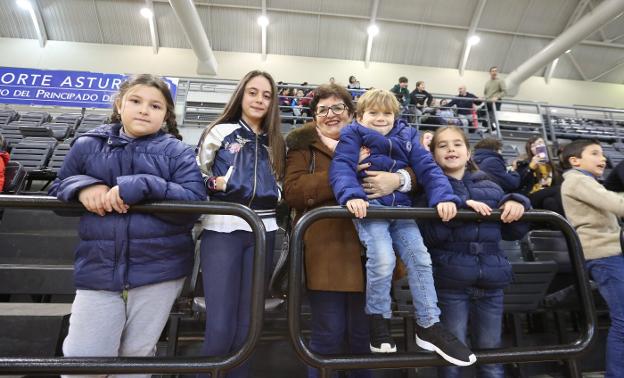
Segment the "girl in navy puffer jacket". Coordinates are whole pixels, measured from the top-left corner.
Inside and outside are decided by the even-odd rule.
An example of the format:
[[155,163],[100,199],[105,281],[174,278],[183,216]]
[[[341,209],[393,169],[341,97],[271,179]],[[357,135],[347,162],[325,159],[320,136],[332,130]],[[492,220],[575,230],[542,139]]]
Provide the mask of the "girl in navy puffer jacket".
[[79,233],[81,239],[75,253],[74,277],[77,290],[71,313],[69,332],[63,346],[64,356],[152,356],[157,342],[167,320],[171,307],[192,267],[194,246],[190,231],[198,216],[140,213],[126,213],[130,206],[148,200],[203,200],[207,194],[192,150],[161,128],[165,121],[170,129],[175,129],[174,103],[166,83],[153,75],[140,75],[123,83],[113,108],[112,124],[102,126],[74,139],[72,146],[49,193],[66,202],[79,200],[89,212],[81,218]]
[[[259,71],[251,71],[240,82],[221,116],[205,130],[199,143],[198,159],[211,199],[242,204],[251,208],[262,218],[266,231],[266,262],[267,272],[271,264],[275,232],[278,228],[275,213],[276,206],[281,197],[278,182],[282,178],[285,164],[285,145],[280,132],[279,106],[276,86],[270,74]],[[206,308],[206,322],[205,337],[202,353],[207,356],[221,356],[238,350],[248,335],[250,318],[252,275],[254,252],[254,236],[249,225],[239,217],[225,215],[205,215],[202,222],[204,229],[201,240],[201,262]],[[227,373],[226,377],[248,377],[248,364],[243,365]]]
[[[529,230],[525,223],[516,222],[530,206],[529,199],[519,194],[505,194],[499,186],[488,179],[487,174],[467,168],[470,156],[467,138],[461,129],[454,127],[444,127],[437,130],[431,142],[431,151],[436,161],[447,176],[455,194],[461,201],[460,208],[469,208],[483,215],[489,215],[494,208],[502,208],[501,223],[481,221],[473,222],[453,220],[447,223],[436,221],[422,222],[422,233],[433,260],[433,271],[438,297],[442,323],[461,341],[466,342],[469,321],[472,347],[479,349],[500,347],[503,306],[503,289],[511,280],[512,274],[510,265],[499,246],[500,239],[514,240],[519,238]],[[477,367],[479,377],[504,377],[502,365],[481,365]],[[457,377],[462,375],[459,367],[440,368],[440,375],[444,377]]]

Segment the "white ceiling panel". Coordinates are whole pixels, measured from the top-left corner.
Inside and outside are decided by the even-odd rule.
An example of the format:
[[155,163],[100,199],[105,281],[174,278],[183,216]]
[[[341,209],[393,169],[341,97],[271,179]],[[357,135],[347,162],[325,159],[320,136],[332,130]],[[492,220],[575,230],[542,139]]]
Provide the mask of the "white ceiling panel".
[[154,3],[154,14],[157,27],[160,46],[174,48],[191,48],[181,26],[171,7],[168,3]]
[[196,3],[201,4],[205,3],[208,4],[221,4],[235,6],[244,6],[261,7],[262,3],[262,0],[210,0],[206,1],[196,1]]
[[320,0],[320,11],[329,16],[333,14],[342,14],[355,15],[365,17],[370,17],[373,0],[342,0],[338,1],[334,0]]
[[517,31],[525,33],[549,35],[555,36],[560,34],[564,29],[576,6],[576,1],[564,0],[553,0],[543,1],[533,0],[528,7],[522,23]]
[[574,58],[576,58],[588,78],[591,78],[596,76],[613,66],[616,62],[621,61],[624,57],[624,52],[620,49],[608,48],[595,46],[580,45],[572,49]]
[[301,11],[318,12],[320,9],[320,0],[267,0],[266,2],[268,8],[285,9],[297,10]]
[[[365,56],[367,38],[366,29],[368,25],[368,21],[355,19],[347,19],[332,17],[321,17],[318,32],[316,56],[326,58],[354,60],[363,60]],[[309,31],[314,34],[316,31]]]
[[314,15],[294,14],[271,12],[270,17],[271,23],[268,28],[267,45],[268,52],[272,54],[306,56],[314,56],[317,50],[318,35],[315,33],[318,28],[318,16]]
[[557,66],[553,74],[554,78],[574,80],[583,80],[579,73],[570,60],[567,55],[562,55],[559,59]]
[[378,17],[383,19],[427,22],[454,25],[468,27],[478,0],[439,0],[435,1],[425,0],[394,0],[392,1],[381,1],[379,6]]
[[38,39],[35,29],[28,12],[18,7],[14,1],[3,0],[0,6],[0,37],[13,38]]
[[512,40],[511,36],[489,33],[480,33],[481,39],[480,43],[472,48],[466,67],[467,70],[487,71],[492,66],[498,66],[502,69],[498,71],[506,73],[502,68],[504,62],[505,54]]
[[100,25],[102,30],[103,38],[105,43],[125,45],[130,45],[151,46],[151,40],[148,20],[140,15],[141,8],[146,4],[140,1],[126,1],[98,0],[96,3],[97,11],[100,17]]
[[[261,53],[261,29],[257,23],[257,18],[260,14],[258,10],[253,10],[211,7],[203,7],[198,9],[210,42],[213,49],[220,51],[237,51],[257,53]],[[268,19],[272,19],[271,13]]]
[[535,38],[520,37],[516,36],[517,37],[512,37],[511,42],[507,48],[501,52],[503,56],[503,62],[500,66],[501,72],[511,72],[523,62],[544,48],[549,42],[548,40]]
[[[479,27],[480,28],[499,30],[514,31],[519,28],[525,9],[528,13],[529,0],[492,0],[487,2],[480,20]],[[546,0],[543,2],[547,2],[551,0]]]
[[375,38],[371,60],[396,63],[440,67],[458,67],[459,58],[465,37],[465,32],[460,30],[454,30],[434,27],[418,26],[402,24],[385,23],[380,23],[380,34]]
[[[100,31],[99,20],[95,3],[91,0],[80,0],[60,2],[53,0],[39,0],[38,2],[45,25],[49,40],[72,41],[79,42],[98,43],[102,43],[102,35]],[[69,23],[73,26],[70,28],[66,27]]]
[[[611,83],[624,84],[624,65],[605,75],[597,80],[599,82],[606,82]],[[622,98],[621,101],[621,107],[624,108],[624,98]]]

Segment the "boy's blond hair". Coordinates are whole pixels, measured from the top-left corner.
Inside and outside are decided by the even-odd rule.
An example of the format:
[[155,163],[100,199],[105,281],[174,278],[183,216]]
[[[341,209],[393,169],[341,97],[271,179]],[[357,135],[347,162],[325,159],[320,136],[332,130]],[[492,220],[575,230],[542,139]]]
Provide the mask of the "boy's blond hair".
[[384,89],[373,89],[364,93],[357,102],[356,117],[360,118],[368,110],[374,109],[383,112],[390,111],[397,117],[400,111],[400,104],[393,93]]

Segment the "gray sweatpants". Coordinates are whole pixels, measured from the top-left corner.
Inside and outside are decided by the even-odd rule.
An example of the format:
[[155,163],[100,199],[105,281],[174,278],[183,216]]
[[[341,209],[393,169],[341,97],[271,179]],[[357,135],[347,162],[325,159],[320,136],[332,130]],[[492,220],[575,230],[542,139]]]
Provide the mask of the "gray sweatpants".
[[[129,356],[154,356],[156,349],[156,345],[168,318],[172,305],[182,289],[185,278],[144,286],[128,290],[126,302],[120,292],[89,290],[77,290],[75,299],[73,303],[68,335],[63,344],[63,352],[65,357],[106,357]],[[134,378],[151,376],[150,375],[129,375]],[[127,375],[114,375],[121,378]],[[93,375],[83,377],[99,377]],[[67,377],[81,377],[76,375]]]

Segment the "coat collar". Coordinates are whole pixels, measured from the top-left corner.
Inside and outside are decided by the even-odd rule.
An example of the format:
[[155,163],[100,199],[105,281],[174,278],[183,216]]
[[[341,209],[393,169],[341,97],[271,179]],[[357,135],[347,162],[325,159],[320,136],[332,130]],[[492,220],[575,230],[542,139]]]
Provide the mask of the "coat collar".
[[334,156],[333,152],[323,144],[318,135],[316,130],[316,126],[313,122],[309,122],[302,127],[296,129],[290,132],[286,138],[286,143],[289,149],[294,150],[304,150],[312,147],[322,152],[331,158]]

